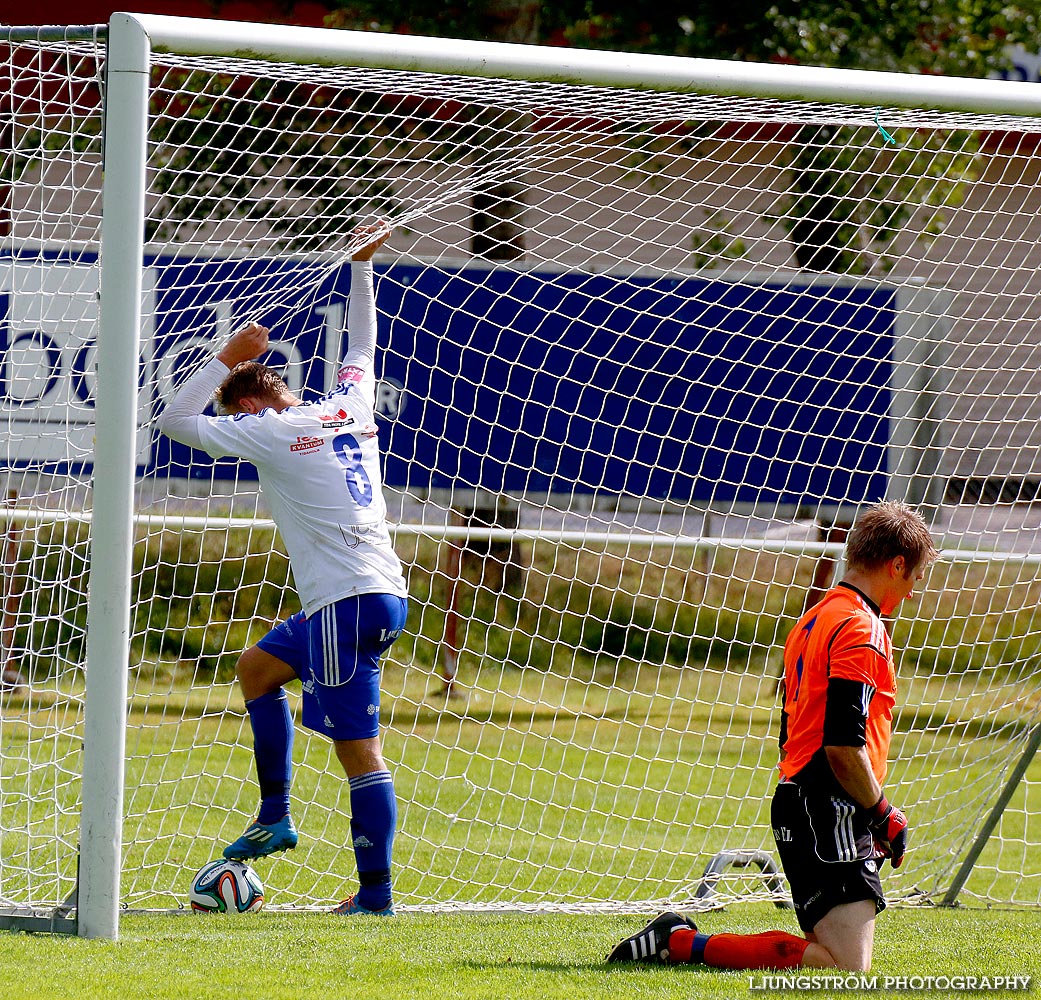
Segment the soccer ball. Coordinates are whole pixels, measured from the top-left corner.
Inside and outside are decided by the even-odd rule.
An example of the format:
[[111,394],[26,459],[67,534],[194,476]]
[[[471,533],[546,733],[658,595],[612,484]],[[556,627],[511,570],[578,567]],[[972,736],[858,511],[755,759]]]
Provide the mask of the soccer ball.
[[240,861],[220,859],[207,864],[197,873],[192,882],[190,892],[190,903],[193,911],[212,913],[246,913],[259,911],[264,906],[264,886],[254,869]]

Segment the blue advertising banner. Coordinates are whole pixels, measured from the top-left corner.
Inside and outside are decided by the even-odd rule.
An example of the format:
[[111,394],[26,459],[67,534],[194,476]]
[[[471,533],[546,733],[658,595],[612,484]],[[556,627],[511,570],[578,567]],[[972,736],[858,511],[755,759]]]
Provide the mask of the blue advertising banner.
[[687,502],[778,504],[857,502],[885,496],[895,292],[877,287],[768,286],[689,278],[523,273],[501,270],[474,273],[393,267],[379,288],[380,315],[391,317],[383,376],[404,387],[405,403],[396,420],[386,461],[386,481],[399,487],[475,486],[492,492],[625,494]]
[[[474,489],[515,494],[611,494],[716,504],[839,504],[885,496],[897,293],[881,285],[843,286],[811,282],[748,283],[691,277],[562,273],[398,263],[377,266],[377,302],[380,315],[379,408],[387,485],[410,489]],[[272,328],[271,364],[285,368],[289,384],[306,395],[331,389],[342,349],[351,271],[346,267],[324,273],[304,303],[279,290],[305,286],[318,265],[297,260],[181,258],[149,260],[145,308],[152,318],[142,352],[143,422],[180,381],[246,315]],[[11,433],[22,427],[26,447],[8,446],[8,465],[88,462],[57,442],[41,454],[29,454],[32,428],[74,425],[89,435],[96,280],[89,262],[53,260],[48,269],[0,260],[0,416]],[[217,462],[158,436],[142,442],[141,470],[171,476],[230,476],[238,462]]]

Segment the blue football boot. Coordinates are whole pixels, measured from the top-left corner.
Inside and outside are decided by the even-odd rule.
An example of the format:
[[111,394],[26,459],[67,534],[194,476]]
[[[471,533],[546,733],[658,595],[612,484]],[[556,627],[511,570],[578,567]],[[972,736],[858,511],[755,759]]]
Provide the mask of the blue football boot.
[[263,857],[276,852],[294,849],[298,842],[298,834],[291,817],[288,813],[277,823],[266,825],[254,821],[236,841],[224,849],[223,854],[225,859],[248,860]]

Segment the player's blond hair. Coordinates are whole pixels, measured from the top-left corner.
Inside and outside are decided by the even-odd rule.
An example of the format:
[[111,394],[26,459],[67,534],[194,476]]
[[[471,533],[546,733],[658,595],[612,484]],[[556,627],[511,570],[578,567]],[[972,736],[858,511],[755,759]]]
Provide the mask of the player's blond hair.
[[288,386],[278,373],[266,366],[255,361],[246,361],[235,366],[217,389],[213,397],[223,412],[238,412],[242,399],[249,397],[274,400],[289,393]]
[[926,522],[918,511],[903,503],[887,501],[878,504],[862,515],[848,536],[846,548],[846,562],[850,568],[873,571],[898,556],[903,556],[909,572],[935,559],[938,553]]

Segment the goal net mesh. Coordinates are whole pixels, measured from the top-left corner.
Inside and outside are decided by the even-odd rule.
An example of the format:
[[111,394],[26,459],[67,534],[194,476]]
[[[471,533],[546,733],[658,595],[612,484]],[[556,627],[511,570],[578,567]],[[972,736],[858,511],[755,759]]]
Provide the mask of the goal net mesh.
[[[304,397],[330,388],[342,347],[354,226],[381,216],[395,233],[376,261],[380,338],[378,407],[388,501],[412,596],[408,629],[384,662],[382,728],[401,809],[394,851],[396,899],[405,907],[688,908],[782,893],[751,864],[704,880],[718,851],[774,852],[767,805],[776,776],[781,645],[804,606],[840,573],[843,534],[862,506],[887,497],[914,501],[932,518],[943,552],[920,596],[892,621],[900,683],[888,794],[910,817],[913,851],[886,883],[893,901],[940,901],[948,891],[1039,725],[1041,401],[1039,378],[1038,119],[549,84],[163,53],[152,66],[122,896],[129,908],[183,908],[190,876],[239,834],[257,810],[251,734],[233,672],[238,654],[298,607],[288,563],[251,468],[173,445],[155,429],[165,398],[237,325],[256,318],[274,331],[271,360]],[[76,884],[87,590],[91,569],[93,409],[100,263],[103,43],[8,42],[0,52],[0,459],[5,471],[0,719],[0,906],[59,904]],[[257,862],[271,906],[323,906],[353,888],[347,786],[327,742],[297,726],[292,803],[302,842],[294,852]],[[1034,763],[1012,794],[958,898],[980,904],[1041,904],[1041,774]]]

